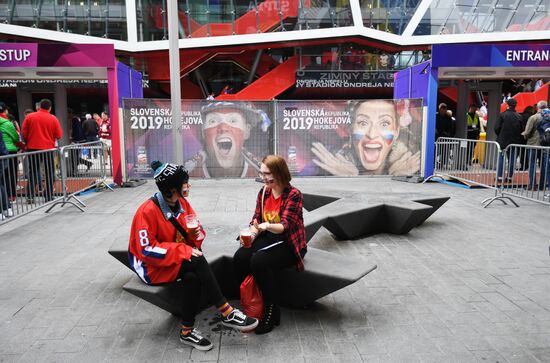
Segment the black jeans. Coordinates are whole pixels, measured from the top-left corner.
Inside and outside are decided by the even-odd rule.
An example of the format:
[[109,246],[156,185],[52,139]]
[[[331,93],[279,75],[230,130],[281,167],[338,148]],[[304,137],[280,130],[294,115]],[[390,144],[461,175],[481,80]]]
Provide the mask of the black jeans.
[[246,278],[246,276],[252,274],[260,289],[265,304],[279,304],[278,294],[276,290],[275,281],[275,272],[296,265],[296,257],[290,245],[285,241],[275,246],[265,250],[260,249],[282,240],[282,235],[278,235],[268,232],[263,232],[254,241],[253,245],[249,248],[242,247],[237,250],[234,256],[234,268],[241,282]]
[[[97,158],[99,152],[97,148],[93,148],[89,149],[89,158]],[[100,141],[98,136],[86,136],[86,141],[87,143]]]
[[78,175],[78,166],[81,164],[86,165],[87,167],[92,165],[92,162],[88,160],[83,159],[81,156],[81,149],[70,149],[69,154],[67,166],[67,176],[72,177],[74,177]]
[[[28,198],[34,198],[36,193],[36,188],[40,181],[41,167],[43,167],[46,181],[45,200],[47,202],[53,199],[53,190],[55,175],[54,157],[51,151],[47,152],[29,155],[29,179]],[[40,151],[38,150],[28,150],[31,151]]]
[[11,208],[11,204],[8,198],[8,194],[6,192],[6,183],[4,175],[4,171],[8,168],[8,161],[4,160],[0,160],[0,213],[6,212],[5,211],[9,208]]
[[212,302],[217,308],[228,301],[222,294],[216,279],[212,272],[208,263],[204,256],[197,257],[192,256],[190,261],[183,261],[181,265],[177,280],[172,285],[173,288],[181,289],[182,293],[182,324],[188,326],[193,326],[195,321],[195,315],[199,312],[202,288],[205,289],[210,302]]
[[[8,197],[12,198],[16,196],[17,189],[18,165],[18,158],[10,158],[9,160],[5,160],[7,167],[4,171],[4,178],[6,186],[6,190]],[[17,152],[11,152],[8,154],[13,155],[17,154]]]

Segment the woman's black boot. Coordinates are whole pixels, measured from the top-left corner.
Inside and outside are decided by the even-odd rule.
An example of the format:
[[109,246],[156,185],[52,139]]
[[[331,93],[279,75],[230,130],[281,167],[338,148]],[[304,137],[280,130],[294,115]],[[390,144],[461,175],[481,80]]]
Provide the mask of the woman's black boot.
[[262,317],[258,325],[255,330],[256,334],[264,334],[269,332],[272,330],[274,325],[280,325],[280,310],[278,306],[273,304],[264,304],[264,309]]

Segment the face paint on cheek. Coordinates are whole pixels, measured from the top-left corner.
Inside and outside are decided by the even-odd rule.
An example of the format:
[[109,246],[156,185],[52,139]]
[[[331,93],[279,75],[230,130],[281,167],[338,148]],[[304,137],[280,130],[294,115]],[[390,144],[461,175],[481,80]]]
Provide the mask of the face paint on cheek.
[[211,142],[214,140],[217,133],[217,128],[208,128],[204,130],[204,135],[207,142]]
[[382,137],[387,145],[389,145],[393,143],[394,137],[395,136],[393,131],[385,130],[383,130],[382,133]]
[[219,124],[214,127],[208,127],[204,129],[205,137],[213,137],[217,135],[217,134],[224,133],[228,132],[237,135],[244,135],[244,129],[240,127],[236,127],[227,123],[222,123],[220,124]]
[[365,135],[365,134],[359,131],[356,131],[352,133],[352,140],[355,142],[357,142],[361,140]]

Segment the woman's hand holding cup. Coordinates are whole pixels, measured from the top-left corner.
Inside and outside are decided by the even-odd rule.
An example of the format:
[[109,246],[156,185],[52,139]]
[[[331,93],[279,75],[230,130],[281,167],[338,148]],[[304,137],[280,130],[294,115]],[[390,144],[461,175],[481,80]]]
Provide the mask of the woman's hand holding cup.
[[253,234],[252,227],[248,225],[241,225],[240,228],[240,238],[241,246],[245,248],[250,248],[252,244],[254,232]]

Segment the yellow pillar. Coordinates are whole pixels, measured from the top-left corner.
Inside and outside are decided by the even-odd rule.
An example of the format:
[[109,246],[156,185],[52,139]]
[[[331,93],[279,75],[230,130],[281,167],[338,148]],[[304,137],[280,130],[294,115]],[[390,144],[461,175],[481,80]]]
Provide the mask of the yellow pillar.
[[[475,147],[474,152],[473,159],[481,164],[484,162],[485,152],[485,143],[477,143]],[[486,132],[481,132],[479,136],[479,140],[483,141],[486,140]]]

